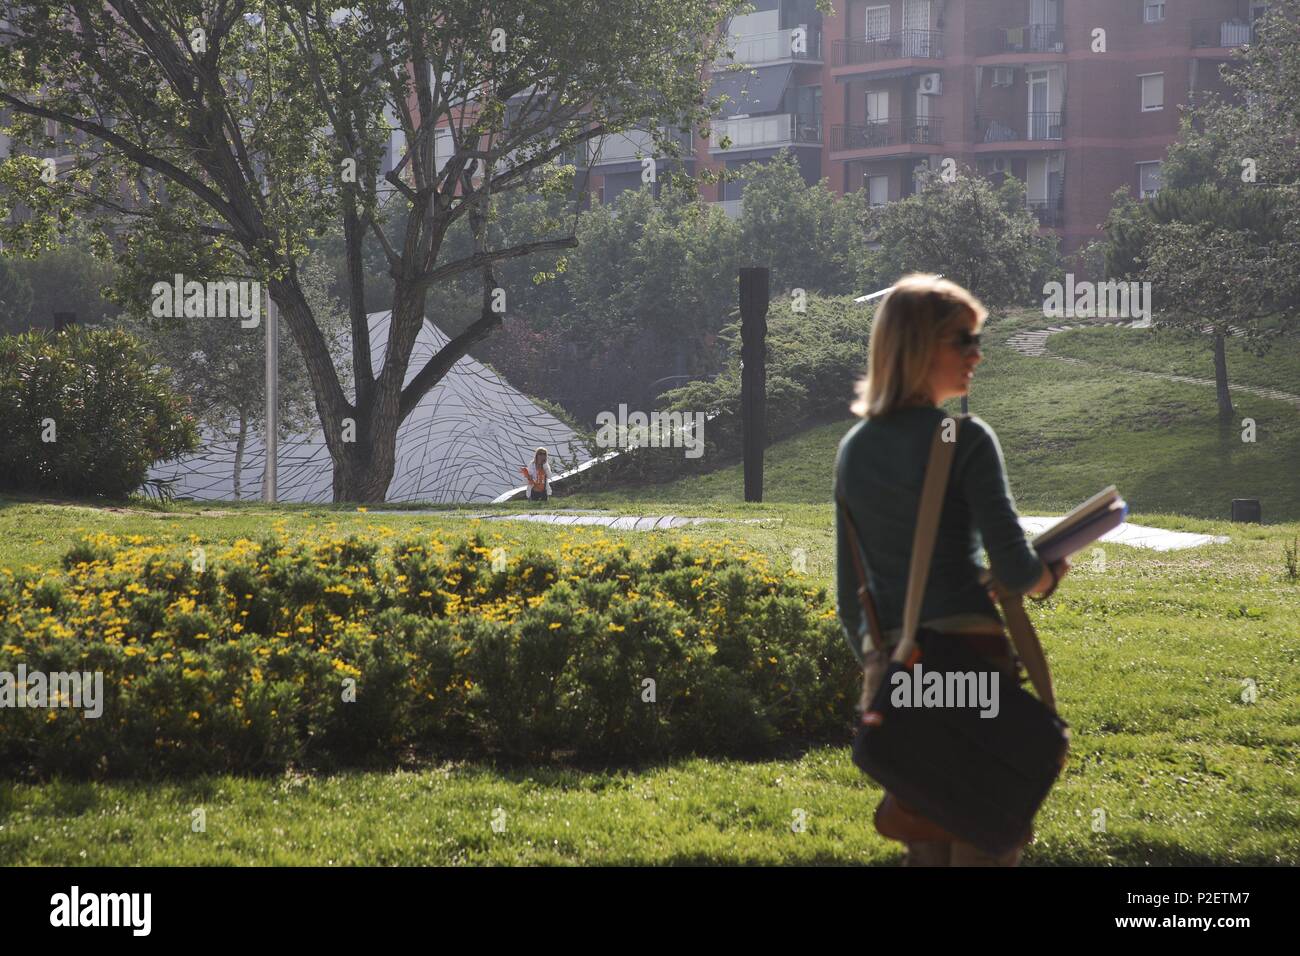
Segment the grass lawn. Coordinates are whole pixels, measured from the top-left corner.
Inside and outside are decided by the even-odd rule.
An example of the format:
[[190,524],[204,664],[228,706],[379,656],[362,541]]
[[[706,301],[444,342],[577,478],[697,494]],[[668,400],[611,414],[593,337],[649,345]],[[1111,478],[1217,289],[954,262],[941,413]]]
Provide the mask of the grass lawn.
[[[1173,330],[1138,330],[1123,328],[1070,329],[1050,336],[1047,342],[1048,353],[1077,358],[1117,368],[1129,368],[1214,379],[1212,339],[1202,336],[1189,336]],[[1224,344],[1229,383],[1274,388],[1300,395],[1300,350],[1293,341],[1278,340],[1262,356],[1251,353],[1241,338],[1229,336]],[[1234,405],[1239,396],[1234,392]]]
[[[823,746],[789,759],[760,762],[689,760],[633,769],[436,765],[381,772],[257,779],[223,777],[180,782],[0,783],[0,864],[318,864],[895,863],[901,848],[875,835],[870,822],[879,789],[852,766],[846,747]],[[1231,542],[1165,554],[1107,544],[1105,568],[1079,567],[1053,601],[1031,609],[1054,666],[1061,710],[1074,729],[1073,749],[1064,775],[1040,814],[1027,864],[1300,863],[1300,586],[1283,575],[1282,545],[1300,535],[1300,524],[1247,526],[1155,513],[1138,513],[1134,520],[1161,527],[1229,535]],[[98,530],[195,544],[228,542],[280,524],[286,534],[334,521],[341,531],[470,530],[471,520],[454,515],[252,506],[111,510],[6,501],[0,509],[0,566],[51,565],[83,531]],[[796,546],[807,549],[809,577],[829,587],[834,557],[828,504],[706,505],[683,499],[668,503],[676,513],[764,519],[758,523],[712,524],[652,534],[692,539],[732,538],[783,561]],[[526,547],[557,532],[541,524],[503,523],[483,528],[507,547]],[[569,527],[564,533],[647,541],[647,534]],[[657,513],[662,502],[639,502],[620,511]],[[1241,700],[1247,678],[1259,689],[1255,703]],[[202,808],[207,829],[192,831],[193,810]]]

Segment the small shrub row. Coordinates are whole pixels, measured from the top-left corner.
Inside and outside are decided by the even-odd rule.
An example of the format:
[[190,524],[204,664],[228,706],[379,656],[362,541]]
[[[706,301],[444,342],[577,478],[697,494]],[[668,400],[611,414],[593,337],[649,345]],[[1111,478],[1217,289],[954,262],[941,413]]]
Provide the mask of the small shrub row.
[[857,673],[826,595],[792,572],[773,572],[762,556],[716,545],[686,551],[671,543],[637,553],[599,538],[543,551],[496,552],[477,535],[459,541],[308,537],[290,544],[274,536],[240,541],[200,562],[197,552],[98,535],[70,550],[61,569],[0,574],[0,671],[103,672],[103,713],[98,719],[64,708],[0,708],[0,764],[12,773],[104,776],[279,771],[290,766],[324,768],[389,763],[416,755],[625,760],[684,754],[762,755],[784,741],[846,739]]

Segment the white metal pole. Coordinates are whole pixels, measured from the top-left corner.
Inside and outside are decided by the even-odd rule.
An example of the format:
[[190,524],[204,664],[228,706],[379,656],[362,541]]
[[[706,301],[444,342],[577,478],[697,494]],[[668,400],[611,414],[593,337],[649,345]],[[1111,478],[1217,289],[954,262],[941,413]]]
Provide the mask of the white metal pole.
[[[279,339],[278,312],[270,291],[270,284],[268,280],[267,293],[265,354],[265,434],[264,441],[265,455],[263,489],[263,502],[274,503],[277,499],[278,429],[278,353]],[[268,110],[270,106],[271,84],[269,50],[268,46],[267,80]],[[266,32],[267,20],[264,5],[262,17],[262,26],[264,45],[267,41]],[[268,200],[271,194],[269,175],[264,174]]]
[[265,379],[265,432],[264,445],[266,450],[263,489],[263,501],[274,503],[277,499],[278,430],[278,358],[279,342],[278,311],[268,286],[266,316]]

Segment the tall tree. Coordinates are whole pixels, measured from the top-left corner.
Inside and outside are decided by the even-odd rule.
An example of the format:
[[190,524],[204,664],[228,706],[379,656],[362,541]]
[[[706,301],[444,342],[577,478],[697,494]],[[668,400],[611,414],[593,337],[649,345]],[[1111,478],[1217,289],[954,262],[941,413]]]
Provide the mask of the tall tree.
[[872,284],[886,285],[908,272],[938,272],[967,288],[991,307],[1033,301],[1058,265],[1056,237],[1040,235],[1038,221],[1025,204],[1023,184],[1011,177],[997,189],[981,176],[960,169],[950,182],[936,172],[926,174],[914,196],[870,210],[867,237],[880,243],[872,264]]
[[1300,126],[1300,20],[1277,7],[1259,22],[1256,39],[1222,69],[1229,95],[1204,94],[1182,121],[1179,141],[1171,147],[1162,169],[1163,188],[1154,199],[1141,203],[1120,196],[1107,221],[1106,266],[1111,277],[1150,280],[1157,310],[1156,328],[1177,328],[1203,337],[1212,348],[1220,427],[1227,431],[1234,418],[1225,340],[1233,327],[1249,349],[1260,355],[1279,341],[1293,341],[1300,332],[1300,155],[1294,138]]
[[[190,318],[156,318],[146,310],[130,309],[117,322],[143,342],[159,364],[172,369],[177,390],[190,398],[190,411],[196,421],[235,444],[232,475],[234,498],[243,498],[243,473],[248,437],[263,426],[265,419],[265,360],[263,327],[245,328],[239,323]],[[310,384],[302,357],[292,339],[287,341],[279,357],[279,432],[282,438],[310,429],[314,411]],[[348,323],[346,310],[330,293],[330,265],[320,254],[303,259],[299,273],[304,294],[332,352],[338,354]],[[264,311],[260,321],[268,321]]]
[[[393,475],[397,427],[458,359],[501,323],[497,262],[575,245],[573,233],[493,247],[486,227],[492,196],[517,189],[570,194],[572,184],[554,160],[603,135],[670,118],[684,128],[704,124],[710,114],[705,67],[719,51],[718,26],[738,0],[361,0],[343,8],[313,0],[113,0],[103,3],[10,0],[0,32],[0,105],[14,112],[17,138],[38,141],[48,120],[80,133],[70,168],[48,183],[38,160],[14,156],[0,172],[0,183],[32,212],[0,233],[5,242],[39,243],[72,210],[105,218],[131,234],[120,255],[127,269],[145,245],[166,246],[172,268],[199,253],[222,260],[220,273],[264,280],[302,354],[333,463],[335,500],[381,500]],[[346,251],[355,400],[349,400],[302,285],[300,262],[309,241],[331,223],[341,225]],[[409,363],[431,289],[463,273],[481,277],[481,316],[411,376]],[[367,243],[378,243],[393,281],[393,314],[380,371],[372,373],[364,262]],[[473,246],[464,255],[445,256],[444,239],[462,219],[469,223]],[[401,131],[408,150],[395,170],[383,172],[393,124]],[[388,229],[380,201],[385,192],[399,197],[401,232]],[[355,422],[355,442],[344,440],[348,420]]]
[[1290,295],[1296,278],[1287,271],[1286,226],[1274,196],[1266,193],[1238,194],[1207,185],[1194,188],[1165,190],[1147,207],[1151,222],[1139,277],[1151,282],[1158,326],[1181,328],[1208,337],[1212,343],[1220,427],[1227,430],[1235,416],[1228,380],[1225,338],[1235,330],[1261,354],[1269,348],[1295,304]]
[[862,222],[865,217],[865,192],[859,189],[840,198],[831,191],[826,179],[809,187],[789,151],[783,151],[770,161],[750,163],[745,169],[744,201],[740,221],[745,261],[771,268],[771,287],[775,293],[797,289],[826,295],[855,293],[866,252]]
[[30,285],[21,274],[15,261],[0,254],[0,334],[11,334],[27,331],[33,298],[33,294]]

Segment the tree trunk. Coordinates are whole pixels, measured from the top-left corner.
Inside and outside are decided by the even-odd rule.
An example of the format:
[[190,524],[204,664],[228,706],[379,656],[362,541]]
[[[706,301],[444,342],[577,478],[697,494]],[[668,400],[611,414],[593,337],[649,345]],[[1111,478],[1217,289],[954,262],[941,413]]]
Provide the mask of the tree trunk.
[[247,421],[244,409],[240,407],[239,412],[239,427],[234,460],[233,485],[234,498],[237,502],[241,497],[241,481],[243,458],[246,444],[247,430]]
[[1226,431],[1231,429],[1235,417],[1235,413],[1228,384],[1225,344],[1225,334],[1217,331],[1214,338],[1214,351],[1215,377],[1218,405],[1218,419],[1221,430]]
[[425,303],[424,291],[399,280],[395,293],[382,371],[363,399],[359,392],[356,408],[356,433],[354,442],[339,441],[330,444],[333,467],[333,498],[335,502],[383,502],[395,471],[396,437],[404,416],[402,410],[402,389],[416,337],[421,326]]

